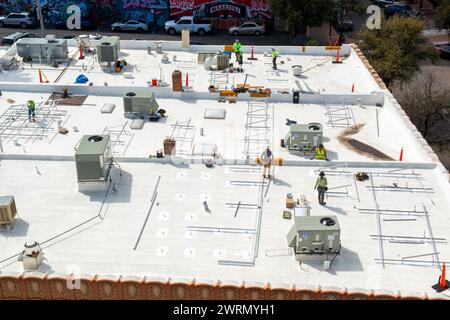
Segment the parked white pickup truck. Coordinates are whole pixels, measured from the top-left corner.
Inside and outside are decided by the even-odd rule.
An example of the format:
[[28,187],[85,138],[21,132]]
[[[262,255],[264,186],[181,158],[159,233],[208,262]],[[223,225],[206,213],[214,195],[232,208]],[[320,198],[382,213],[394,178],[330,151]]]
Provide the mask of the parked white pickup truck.
[[189,29],[191,33],[197,33],[201,36],[208,32],[212,31],[212,25],[210,21],[203,20],[199,20],[191,16],[185,16],[187,17],[182,17],[176,20],[172,20],[166,21],[165,25],[165,29],[170,35],[174,35],[181,32],[184,29]]

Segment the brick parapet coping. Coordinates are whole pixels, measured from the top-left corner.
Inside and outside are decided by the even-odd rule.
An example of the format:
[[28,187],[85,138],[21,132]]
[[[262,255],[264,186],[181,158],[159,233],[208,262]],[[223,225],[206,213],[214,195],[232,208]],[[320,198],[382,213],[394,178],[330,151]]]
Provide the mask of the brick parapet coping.
[[185,279],[150,277],[142,277],[83,275],[76,278],[70,275],[39,273],[31,273],[0,273],[0,299],[31,299],[54,300],[182,300],[235,300],[239,299],[246,300],[380,300],[449,300],[444,295],[415,292],[403,292],[384,290],[376,290],[356,289],[321,286],[305,286],[252,282],[216,281],[205,279]]
[[389,99],[398,113],[399,113],[407,127],[412,131],[418,142],[427,153],[430,158],[436,163],[441,171],[447,178],[447,182],[450,182],[450,175],[448,171],[445,167],[441,162],[439,158],[422,135],[417,129],[415,125],[411,121],[409,117],[395,98],[389,90],[381,78],[376,71],[371,65],[360,48],[359,48],[357,44],[351,43],[352,48],[365,66],[381,89],[386,93]]

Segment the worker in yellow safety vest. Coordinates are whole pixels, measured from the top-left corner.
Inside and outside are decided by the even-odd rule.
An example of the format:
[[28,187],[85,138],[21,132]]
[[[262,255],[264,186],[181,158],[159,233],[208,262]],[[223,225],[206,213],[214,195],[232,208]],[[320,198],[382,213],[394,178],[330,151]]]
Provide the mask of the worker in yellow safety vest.
[[242,46],[239,40],[240,39],[236,39],[232,47],[233,47],[233,49],[236,55],[236,61],[239,61],[239,59],[241,56],[241,50]]
[[28,118],[30,122],[35,122],[35,112],[36,106],[34,101],[32,100],[28,100],[27,104],[28,112]]
[[272,48],[272,56],[273,66],[273,70],[277,70],[277,65],[278,51],[274,48]]
[[329,158],[328,160],[326,150],[323,145],[324,144],[319,144],[315,149],[315,153],[313,158],[312,159],[320,160],[324,160],[329,161]]

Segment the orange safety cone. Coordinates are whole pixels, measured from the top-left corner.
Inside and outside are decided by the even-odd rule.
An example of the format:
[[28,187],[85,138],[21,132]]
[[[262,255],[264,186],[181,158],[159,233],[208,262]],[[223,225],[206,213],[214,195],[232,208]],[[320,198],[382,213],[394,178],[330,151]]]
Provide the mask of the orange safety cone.
[[343,63],[342,62],[340,59],[340,49],[338,49],[336,55],[336,60],[334,61],[332,61],[332,63],[339,64]]
[[84,59],[83,50],[82,46],[81,44],[79,48],[80,56],[79,54],[79,59]]
[[444,261],[443,265],[441,277],[440,282],[440,286],[441,288],[445,288],[446,286],[446,265]]
[[251,57],[248,58],[248,60],[256,60],[258,59],[254,57],[254,48],[252,45],[251,53]]
[[400,152],[399,161],[403,161],[403,147],[402,147]]
[[186,74],[186,87],[190,86],[189,85],[189,76],[187,72]]
[[431,287],[434,289],[438,292],[441,292],[446,290],[450,288],[450,282],[446,280],[446,265],[444,261],[440,277],[439,276],[439,280],[437,284]]
[[353,82],[352,87],[352,93],[356,92],[355,91],[355,85]]
[[49,80],[47,78],[39,68],[39,79],[40,83],[49,83]]

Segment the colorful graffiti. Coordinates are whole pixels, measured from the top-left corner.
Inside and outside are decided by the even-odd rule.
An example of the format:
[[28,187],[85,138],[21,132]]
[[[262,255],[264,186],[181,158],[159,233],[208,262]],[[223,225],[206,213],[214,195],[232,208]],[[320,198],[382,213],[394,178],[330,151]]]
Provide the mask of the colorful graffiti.
[[247,18],[245,19],[258,18],[271,19],[272,17],[269,6],[266,0],[186,0],[170,0],[170,7],[171,17],[177,17],[187,15],[193,15],[201,17],[216,18],[221,18],[225,19],[230,18]]
[[[82,21],[82,25],[86,26],[90,25],[99,26],[105,23],[110,23],[119,20],[137,20],[154,25],[163,26],[165,22],[169,17],[169,7],[168,0],[41,0],[41,5],[43,14],[46,24],[63,24],[70,15],[67,12],[67,8],[72,5],[77,5],[81,8]],[[33,11],[36,5],[34,0],[0,0],[0,7],[5,8],[6,12],[27,11],[31,5]]]
[[120,11],[120,18],[123,20],[129,20],[129,19],[142,21],[151,24],[158,26],[163,26],[165,22],[169,17],[169,7],[168,0],[119,0],[117,6]]
[[[191,15],[213,19],[215,26],[223,25],[225,27],[238,21],[249,19],[254,19],[258,21],[267,21],[273,18],[266,0],[40,0],[43,14],[46,24],[63,25],[70,13],[67,13],[67,8],[72,5],[77,5],[81,8],[82,22],[82,27],[95,27],[121,20],[138,20],[154,26],[163,26],[166,20],[187,15]],[[35,10],[35,0],[0,0],[0,6],[1,14],[5,13],[31,10]]]

